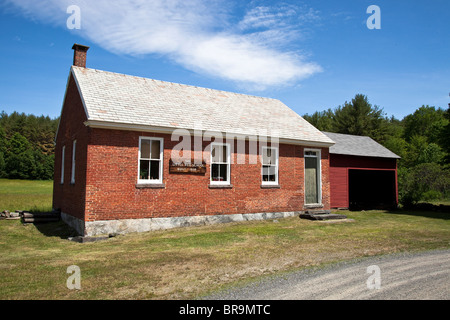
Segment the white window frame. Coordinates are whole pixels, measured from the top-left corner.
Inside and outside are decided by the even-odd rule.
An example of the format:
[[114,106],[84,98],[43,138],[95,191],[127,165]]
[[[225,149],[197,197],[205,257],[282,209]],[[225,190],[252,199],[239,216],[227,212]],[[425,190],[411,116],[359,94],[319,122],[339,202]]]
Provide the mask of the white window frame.
[[[138,184],[162,184],[163,182],[163,178],[164,156],[164,140],[163,138],[155,137],[151,137],[141,136],[139,139],[139,144],[138,165],[138,175],[137,180],[138,178]],[[144,179],[140,179],[140,166],[141,160],[147,160],[154,161],[159,159],[142,159],[141,156],[141,148],[142,140],[159,141],[160,143],[160,155],[159,162],[160,160],[159,173],[159,179],[157,180]]]
[[[231,145],[228,143],[211,143],[210,158],[210,184],[213,185],[231,185],[231,174],[230,176],[231,168]],[[227,181],[213,181],[212,172],[212,168],[213,164],[226,164],[227,166]],[[221,147],[226,146],[227,154],[227,162],[213,162],[212,152],[214,147],[217,147],[215,146]]]
[[[269,146],[263,146],[262,148],[261,161],[261,181],[262,185],[278,185],[279,183],[279,150],[277,147]],[[269,165],[275,167],[275,181],[264,181],[263,178],[263,169],[265,165],[264,166],[263,158],[265,153],[263,152],[268,149],[272,149],[276,156],[275,161],[275,165]]]
[[72,154],[72,158],[71,175],[71,184],[75,184],[75,180],[76,166],[76,150],[77,140],[75,140],[73,141]]
[[[304,197],[304,201],[305,205],[322,205],[322,180],[321,159],[321,149],[304,148],[304,158],[309,157],[313,157],[317,158],[318,168],[318,198],[319,202],[315,203],[307,203],[306,200],[306,194]],[[316,152],[316,156],[307,155],[305,154],[309,151]],[[304,175],[304,189],[306,192],[306,180]],[[304,168],[304,174],[306,170],[306,163],[305,161]]]
[[61,184],[64,184],[64,178],[65,156],[65,146],[62,147],[61,164],[61,175],[60,180]]

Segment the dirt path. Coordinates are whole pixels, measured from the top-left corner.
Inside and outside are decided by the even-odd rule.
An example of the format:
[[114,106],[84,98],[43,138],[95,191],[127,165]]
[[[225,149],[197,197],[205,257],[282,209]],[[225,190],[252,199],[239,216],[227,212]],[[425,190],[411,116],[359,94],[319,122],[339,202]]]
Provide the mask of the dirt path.
[[315,270],[301,271],[274,277],[267,278],[243,287],[236,288],[207,297],[207,299],[287,300],[308,299],[317,299],[321,300],[330,299],[342,300],[373,299],[399,299],[403,300],[412,299],[442,299],[446,300],[450,299],[450,250],[443,250],[412,254],[398,254],[361,259],[341,263]]

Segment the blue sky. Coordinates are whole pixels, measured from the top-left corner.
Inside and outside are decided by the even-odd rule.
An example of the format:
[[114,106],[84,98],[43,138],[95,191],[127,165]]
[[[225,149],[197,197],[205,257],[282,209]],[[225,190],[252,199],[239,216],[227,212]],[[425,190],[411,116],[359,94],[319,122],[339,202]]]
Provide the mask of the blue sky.
[[[15,111],[57,117],[60,112],[67,79],[73,56],[72,45],[78,43],[90,46],[87,61],[87,67],[167,81],[279,99],[301,115],[339,106],[359,93],[367,95],[370,102],[383,108],[386,114],[400,119],[425,104],[446,108],[450,100],[450,0],[340,0],[310,1],[152,0],[115,1],[59,0],[0,0],[0,109],[9,113]],[[366,23],[370,16],[366,11],[370,5],[377,5],[381,10],[381,29],[369,29]],[[71,17],[66,8],[75,4],[80,10],[81,29],[69,29],[66,22]]]

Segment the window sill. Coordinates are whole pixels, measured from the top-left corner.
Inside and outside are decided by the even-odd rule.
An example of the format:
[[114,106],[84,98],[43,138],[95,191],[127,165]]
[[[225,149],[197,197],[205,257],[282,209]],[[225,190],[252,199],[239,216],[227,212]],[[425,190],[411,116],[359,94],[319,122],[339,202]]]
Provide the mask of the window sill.
[[230,184],[209,184],[208,188],[209,187],[211,189],[231,189],[234,187]]
[[263,184],[259,187],[261,187],[261,189],[280,189],[281,187],[280,185],[272,184]]
[[153,189],[165,189],[165,184],[163,183],[139,183],[134,186],[138,189],[146,189],[144,188]]

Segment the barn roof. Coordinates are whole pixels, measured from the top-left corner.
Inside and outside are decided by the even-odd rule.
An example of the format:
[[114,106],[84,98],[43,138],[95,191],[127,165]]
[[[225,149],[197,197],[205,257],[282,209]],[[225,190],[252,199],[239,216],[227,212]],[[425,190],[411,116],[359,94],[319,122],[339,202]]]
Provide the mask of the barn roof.
[[275,99],[265,98],[216,90],[161,81],[80,67],[72,66],[72,73],[77,84],[85,109],[88,120],[86,124],[95,127],[121,128],[131,130],[141,130],[152,128],[164,129],[168,132],[178,129],[199,130],[215,132],[224,132],[239,135],[260,135],[280,138],[280,142],[309,145],[328,146],[335,144],[332,140],[280,101]]
[[335,142],[335,145],[329,148],[331,154],[336,154],[349,155],[360,156],[373,157],[392,158],[399,159],[400,157],[386,148],[369,137],[365,136],[360,136],[344,134],[333,133],[327,132],[322,132]]

